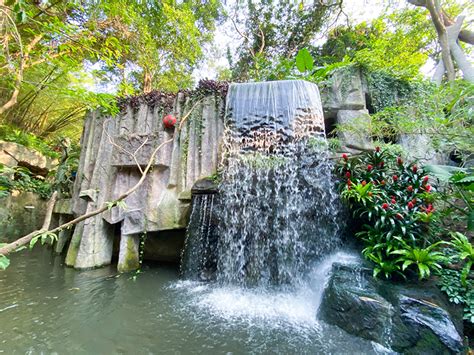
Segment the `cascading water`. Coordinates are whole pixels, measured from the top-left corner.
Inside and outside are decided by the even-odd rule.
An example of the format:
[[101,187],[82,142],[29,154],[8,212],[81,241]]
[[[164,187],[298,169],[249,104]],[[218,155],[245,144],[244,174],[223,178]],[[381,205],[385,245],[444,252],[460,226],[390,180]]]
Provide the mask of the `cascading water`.
[[323,114],[318,90],[315,85],[302,81],[280,81],[274,82],[230,85],[226,110],[225,157],[220,195],[222,206],[218,212],[217,280],[222,283],[251,286],[282,285],[295,285],[302,281],[312,263],[338,246],[340,225],[338,202],[331,176],[331,169],[325,143]]
[[380,344],[353,337],[338,328],[319,319],[319,309],[335,263],[346,264],[359,264],[361,259],[357,255],[338,250],[344,220],[331,174],[332,168],[327,151],[322,110],[318,90],[315,85],[301,81],[278,82],[230,85],[227,99],[221,183],[216,195],[193,195],[193,208],[183,254],[182,273],[185,279],[170,285],[169,289],[178,297],[185,295],[188,301],[180,305],[180,311],[201,324],[193,332],[204,327],[213,338],[226,331],[233,335],[229,338],[239,339],[239,350],[245,344],[253,344],[250,353],[371,353],[391,353]]
[[217,243],[213,222],[213,210],[216,198],[214,194],[195,194],[193,198],[191,215],[182,256],[181,272],[181,276],[186,279],[208,280],[213,277],[213,273],[216,268],[216,255],[215,251]]

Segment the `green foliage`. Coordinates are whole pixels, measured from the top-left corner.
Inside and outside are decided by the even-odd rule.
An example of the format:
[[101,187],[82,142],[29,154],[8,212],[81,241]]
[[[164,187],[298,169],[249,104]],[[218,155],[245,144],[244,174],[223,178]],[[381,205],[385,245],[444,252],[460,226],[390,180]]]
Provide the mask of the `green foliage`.
[[60,153],[53,149],[51,142],[49,143],[33,134],[23,132],[10,126],[6,125],[0,125],[0,140],[17,143],[29,148],[33,149],[45,156],[55,159],[60,157]]
[[446,293],[450,301],[455,304],[462,305],[464,308],[464,319],[474,325],[474,284],[473,280],[467,280],[465,284],[462,280],[462,275],[460,271],[447,269],[442,269],[439,273],[440,279],[438,283],[442,291]]
[[[396,143],[401,136],[424,135],[430,139],[433,150],[448,155],[454,151],[461,162],[466,161],[470,155],[474,153],[474,126],[473,121],[474,85],[464,81],[458,81],[446,86],[436,86],[429,82],[411,83],[404,88],[403,83],[397,84],[390,80],[385,81],[384,76],[380,76],[377,85],[369,84],[375,86],[370,92],[379,91],[372,99],[376,109],[380,111],[372,115],[370,124],[365,127],[368,132],[375,140]],[[357,134],[361,129],[357,124],[348,123],[340,127],[341,131]],[[374,78],[377,74],[373,73],[371,77]]]
[[24,132],[30,132],[42,137],[49,137],[60,134],[77,139],[82,127],[82,120],[87,110],[100,108],[110,115],[119,112],[112,95],[94,92],[89,89],[95,85],[101,91],[109,92],[117,88],[119,95],[128,95],[156,88],[173,92],[193,85],[191,74],[194,67],[203,56],[202,46],[211,40],[216,20],[221,16],[222,8],[218,0],[199,1],[195,0],[175,1],[85,1],[28,2],[21,0],[8,1],[0,10],[5,26],[0,27],[1,37],[9,39],[0,43],[0,108],[12,98],[14,106],[6,111],[1,118],[3,122]]
[[456,253],[454,257],[458,261],[463,262],[464,265],[461,271],[461,281],[463,286],[467,286],[467,280],[470,274],[472,266],[474,262],[474,246],[463,233],[455,232],[450,235],[452,235],[452,241],[451,243],[455,249]]
[[428,277],[431,270],[440,268],[440,262],[446,261],[437,250],[439,243],[433,243],[434,235],[432,226],[438,221],[438,215],[432,204],[437,200],[437,194],[428,182],[428,178],[422,168],[414,164],[405,164],[400,157],[394,158],[392,150],[383,150],[377,147],[375,151],[362,154],[354,159],[344,155],[337,169],[338,173],[343,180],[340,184],[341,197],[346,201],[352,211],[354,217],[362,223],[362,230],[356,234],[364,243],[363,255],[375,264],[374,275],[382,274],[386,277],[396,274],[407,276],[410,271],[417,273],[420,279]]
[[43,178],[33,175],[26,167],[16,167],[12,168],[4,166],[0,164],[0,195],[6,196],[10,192],[13,190],[28,192],[35,192],[45,199],[49,198],[52,192],[52,184]]
[[117,207],[120,209],[125,210],[128,208],[126,202],[123,200],[119,200],[117,201],[109,201],[105,202],[106,205],[108,210],[112,209],[113,207]]
[[61,198],[67,198],[72,196],[73,185],[75,180],[78,169],[80,154],[80,146],[73,144],[69,144],[69,140],[63,140],[61,144],[63,152],[63,155],[55,173],[53,185],[53,189],[59,191],[61,195]]
[[400,268],[404,271],[411,266],[415,266],[418,270],[419,279],[430,278],[431,270],[438,271],[442,269],[442,264],[447,262],[448,258],[442,253],[434,250],[442,242],[434,243],[425,248],[413,247],[402,241],[403,249],[396,250],[391,252],[392,255],[400,255],[400,257],[395,261],[403,266]]
[[474,169],[470,168],[469,169],[449,166],[437,165],[427,165],[426,168],[429,172],[439,180],[441,185],[444,187],[440,193],[441,199],[447,203],[449,207],[445,211],[446,215],[450,215],[454,214],[457,216],[461,215],[466,222],[467,228],[469,230],[474,230]]
[[[6,256],[2,255],[0,255],[0,270],[4,270],[10,265],[10,261]],[[0,246],[2,245],[0,242]]]
[[313,69],[314,65],[314,59],[306,48],[304,48],[299,51],[298,52],[295,58],[295,61],[297,69],[302,73],[304,73]]
[[243,36],[244,40],[233,57],[229,52],[229,56],[232,72],[232,80],[237,81],[250,81],[277,80],[291,76],[295,69],[295,54],[300,50],[307,47],[315,35],[338,8],[335,4],[331,6],[322,2],[307,3],[285,0],[251,1],[245,2],[237,2],[231,12],[241,14],[245,16],[235,18],[235,25]]
[[57,234],[46,231],[37,235],[32,238],[29,244],[29,248],[31,249],[35,246],[38,241],[40,241],[42,245],[49,242],[51,244],[58,240]]
[[406,80],[415,78],[419,76],[419,70],[426,61],[430,52],[436,41],[436,35],[425,9],[415,8],[417,9],[405,9],[381,16],[370,23],[364,22],[354,26],[339,26],[331,30],[328,40],[322,47],[315,49],[314,53],[320,65],[332,64],[343,61],[349,61],[365,68],[367,72],[383,71],[393,78]]

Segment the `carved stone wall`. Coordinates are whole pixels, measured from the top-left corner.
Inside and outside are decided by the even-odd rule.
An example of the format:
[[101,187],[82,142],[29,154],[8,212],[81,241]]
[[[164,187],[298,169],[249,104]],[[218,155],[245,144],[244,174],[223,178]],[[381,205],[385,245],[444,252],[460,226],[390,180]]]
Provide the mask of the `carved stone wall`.
[[[154,232],[186,228],[191,198],[191,188],[197,180],[215,174],[219,157],[219,141],[223,131],[224,100],[219,93],[207,95],[198,99],[190,93],[179,93],[171,104],[165,100],[151,104],[144,101],[127,105],[118,117],[111,118],[93,111],[86,120],[81,142],[82,150],[72,203],[72,211],[75,216],[92,211],[113,200],[136,184],[141,176],[139,165],[143,169],[155,148],[162,143],[171,139],[156,155],[152,168],[145,181],[136,192],[125,199],[126,208],[115,206],[103,214],[91,218],[77,225],[67,252],[66,264],[80,269],[97,267],[111,263],[114,244],[120,244],[118,268],[121,272],[138,268],[140,236],[145,232]],[[162,122],[163,115],[172,114],[179,120],[191,111],[180,133],[175,129],[164,129]]]

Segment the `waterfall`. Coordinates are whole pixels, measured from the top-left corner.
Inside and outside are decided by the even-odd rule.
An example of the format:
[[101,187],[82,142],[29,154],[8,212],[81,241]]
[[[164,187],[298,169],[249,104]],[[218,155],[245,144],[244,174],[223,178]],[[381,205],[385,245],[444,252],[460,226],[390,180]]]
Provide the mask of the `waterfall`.
[[197,194],[193,196],[192,205],[192,210],[186,236],[185,243],[183,250],[181,266],[181,276],[186,279],[205,280],[211,279],[216,268],[216,255],[215,251],[217,244],[216,236],[214,230],[214,226],[212,222],[215,194]]
[[[227,98],[224,137],[224,158],[221,165],[222,173],[219,189],[219,208],[215,208],[213,214],[217,225],[215,238],[205,237],[208,226],[202,232],[198,229],[209,222],[203,213],[209,213],[206,208],[200,207],[200,215],[191,217],[190,228],[200,236],[193,241],[187,238],[186,255],[195,257],[183,258],[186,269],[195,280],[197,274],[211,269],[203,266],[206,260],[211,260],[215,268],[215,278],[220,284],[247,286],[300,285],[313,264],[338,246],[340,228],[338,200],[333,181],[324,130],[324,121],[319,93],[316,85],[302,81],[277,81],[273,82],[242,84],[231,84]],[[215,242],[214,249],[207,245],[211,238]],[[197,219],[201,227],[193,226]]]

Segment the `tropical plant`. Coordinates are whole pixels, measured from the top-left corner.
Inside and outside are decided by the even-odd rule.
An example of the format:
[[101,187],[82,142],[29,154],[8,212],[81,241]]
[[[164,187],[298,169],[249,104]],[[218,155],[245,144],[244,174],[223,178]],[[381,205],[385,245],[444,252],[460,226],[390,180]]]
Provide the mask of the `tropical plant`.
[[463,282],[461,272],[457,270],[448,269],[444,268],[438,272],[439,276],[438,284],[441,290],[445,292],[451,302],[458,305],[462,305],[464,310],[464,319],[474,325],[474,283],[472,279],[469,279]]
[[434,250],[439,244],[432,244],[435,238],[432,226],[438,221],[438,215],[433,205],[437,199],[437,194],[429,183],[429,178],[421,167],[413,163],[406,164],[401,157],[394,157],[391,150],[384,150],[378,147],[372,152],[367,152],[352,158],[344,153],[337,169],[339,176],[341,176],[340,191],[342,199],[349,205],[354,217],[361,222],[362,226],[356,236],[362,240],[364,244],[363,255],[377,265],[373,275],[383,274],[386,278],[395,273],[406,275],[412,263],[422,265],[416,269],[420,278],[425,278],[430,274],[429,269],[438,269],[438,263],[441,259],[440,255]]
[[441,252],[435,250],[442,242],[434,243],[425,248],[413,247],[402,241],[403,249],[395,250],[391,252],[391,254],[401,256],[395,261],[402,264],[401,269],[404,271],[411,266],[415,266],[420,279],[428,278],[431,274],[431,270],[438,271],[442,269],[442,264],[447,262],[448,258]]
[[474,168],[463,168],[450,166],[436,165],[427,165],[426,169],[443,184],[444,189],[441,190],[441,197],[449,206],[446,213],[451,214],[456,211],[456,215],[461,214],[465,220],[468,230],[474,230]]
[[456,251],[455,258],[464,263],[461,273],[461,281],[464,286],[468,285],[467,284],[467,280],[470,274],[471,269],[474,262],[474,246],[463,233],[455,232],[451,234],[452,238],[452,245]]
[[8,167],[0,164],[0,195],[7,196],[11,191],[15,190],[29,192],[35,192],[45,199],[49,198],[52,192],[52,183],[43,177],[36,176],[29,171],[26,167]]

